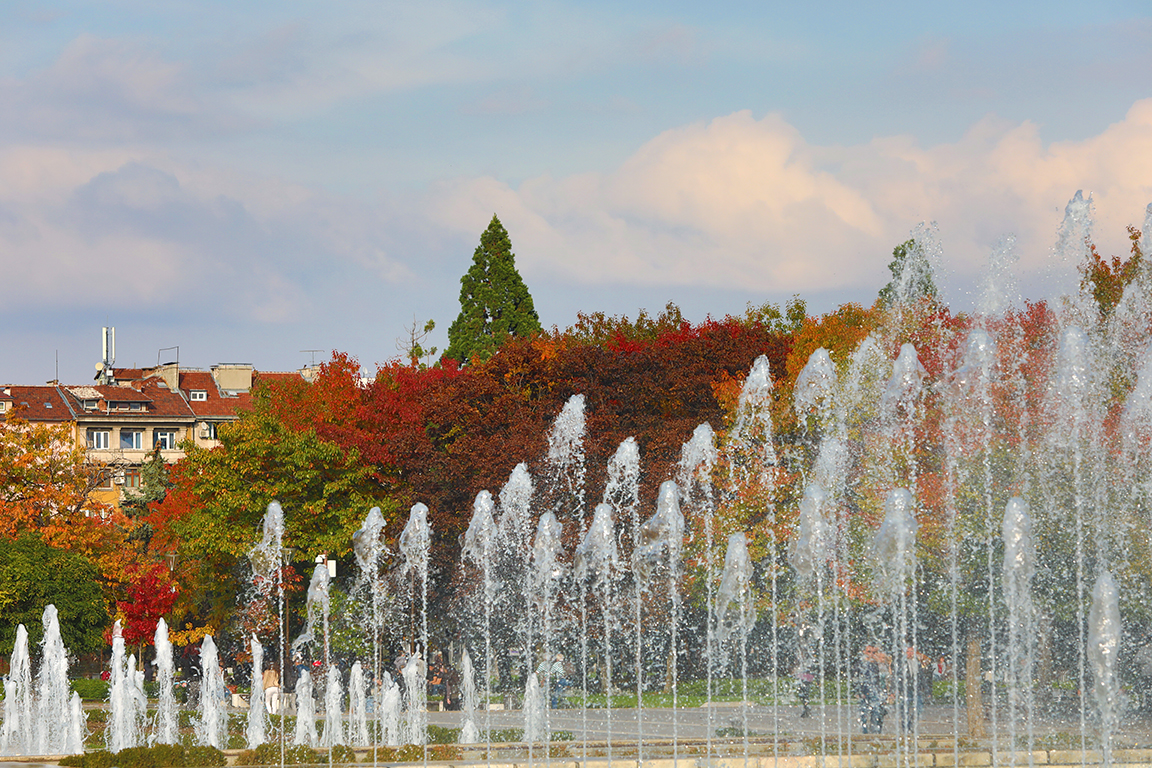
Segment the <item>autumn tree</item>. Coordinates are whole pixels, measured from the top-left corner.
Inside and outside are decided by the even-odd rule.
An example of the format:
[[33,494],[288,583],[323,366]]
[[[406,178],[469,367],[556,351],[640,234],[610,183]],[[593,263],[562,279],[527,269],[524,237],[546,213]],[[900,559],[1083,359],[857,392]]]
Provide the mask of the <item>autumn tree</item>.
[[372,468],[363,464],[357,451],[321,439],[313,428],[291,429],[261,405],[219,431],[221,445],[211,450],[190,446],[183,461],[172,469],[173,489],[165,500],[155,506],[148,520],[155,528],[153,547],[176,554],[176,572],[184,590],[184,610],[200,613],[201,620],[220,625],[234,606],[237,593],[244,588],[245,558],[256,542],[267,505],[277,499],[285,510],[285,546],[295,548],[303,561],[323,552],[334,558],[349,557],[352,535],[372,506],[383,506],[388,517],[395,510],[371,478]]
[[89,493],[100,483],[100,468],[86,465],[84,448],[73,443],[71,425],[27,422],[11,411],[0,425],[0,534],[11,538],[26,532],[52,528],[83,516],[85,508],[97,509],[89,500]]
[[117,616],[121,620],[124,640],[130,646],[135,645],[140,647],[152,644],[158,620],[170,615],[179,593],[166,564],[153,561],[134,565],[128,569],[125,599],[116,601]]
[[494,214],[473,255],[473,264],[461,279],[460,313],[449,329],[449,344],[445,357],[464,363],[471,363],[486,360],[511,337],[527,337],[540,332],[541,326],[530,294],[515,266],[515,259],[507,232]]
[[47,546],[60,550],[68,550],[88,559],[95,566],[110,589],[114,589],[126,566],[135,556],[134,550],[122,546],[131,524],[118,510],[90,500],[89,493],[100,484],[105,467],[86,464],[84,448],[73,443],[71,425],[29,422],[10,412],[0,426],[0,539],[14,540],[27,535],[38,535]]
[[1127,229],[1130,242],[1130,255],[1127,260],[1115,255],[1109,260],[1099,254],[1095,244],[1090,244],[1086,260],[1079,266],[1082,287],[1092,294],[1102,316],[1108,317],[1119,302],[1127,285],[1135,279],[1142,268],[1143,256],[1140,247],[1141,231],[1130,225]]

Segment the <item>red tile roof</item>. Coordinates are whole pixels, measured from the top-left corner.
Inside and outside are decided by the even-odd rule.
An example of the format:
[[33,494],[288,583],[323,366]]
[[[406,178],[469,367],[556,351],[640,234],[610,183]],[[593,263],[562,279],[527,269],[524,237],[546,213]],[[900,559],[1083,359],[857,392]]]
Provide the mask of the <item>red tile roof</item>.
[[160,378],[148,378],[143,380],[142,385],[143,394],[151,398],[153,403],[148,410],[149,415],[189,417],[195,415],[181,393],[170,390]]
[[72,420],[72,414],[56,387],[49,385],[41,386],[11,386],[0,389],[0,399],[9,403],[5,410],[14,409],[17,416],[29,421],[53,421],[66,422]]
[[145,369],[137,368],[113,368],[114,379],[118,382],[127,382],[139,380],[145,376]]
[[[179,393],[175,393],[167,389],[159,378],[148,378],[140,382],[140,390],[128,386],[112,385],[103,385],[88,387],[66,387],[62,389],[76,414],[94,416],[136,416],[187,418],[193,416],[192,411]],[[109,404],[138,401],[144,407],[134,411],[124,411],[117,409],[106,410]],[[100,394],[101,402],[98,410],[85,410],[82,405],[82,400],[89,400],[93,391]]]
[[[235,395],[228,395],[220,391],[211,373],[203,371],[180,371],[180,388],[192,411],[200,418],[235,416],[239,410],[248,406],[251,399],[249,393],[242,393]],[[206,400],[192,400],[191,391],[202,391],[206,393]]]
[[141,391],[129,386],[117,385],[103,385],[94,387],[93,388],[100,392],[104,400],[110,403],[115,402],[139,402],[146,403],[152,401],[148,395]]

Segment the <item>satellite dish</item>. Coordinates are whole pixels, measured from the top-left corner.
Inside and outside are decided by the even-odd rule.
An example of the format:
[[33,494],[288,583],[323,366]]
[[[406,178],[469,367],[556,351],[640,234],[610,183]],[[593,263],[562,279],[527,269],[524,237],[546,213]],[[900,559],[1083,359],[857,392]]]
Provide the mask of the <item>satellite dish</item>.
[[97,362],[95,365],[95,370],[98,371],[102,371],[105,367],[103,362]]

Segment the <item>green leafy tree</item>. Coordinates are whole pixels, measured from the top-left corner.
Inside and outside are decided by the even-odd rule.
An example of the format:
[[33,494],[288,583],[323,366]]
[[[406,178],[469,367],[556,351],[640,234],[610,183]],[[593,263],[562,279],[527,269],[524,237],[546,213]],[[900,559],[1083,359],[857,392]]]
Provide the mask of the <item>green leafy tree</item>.
[[239,421],[220,430],[221,446],[211,450],[190,446],[184,460],[172,468],[173,489],[164,501],[153,506],[147,521],[155,527],[154,549],[175,552],[185,607],[195,610],[208,624],[223,625],[249,572],[245,557],[258,540],[266,506],[275,499],[285,510],[285,546],[294,548],[305,562],[321,552],[338,559],[350,557],[352,535],[372,506],[383,506],[390,518],[396,507],[380,497],[380,489],[370,478],[371,468],[363,464],[355,448],[347,450],[319,438],[313,429],[293,430],[265,411],[244,412]]
[[933,277],[932,268],[922,244],[915,239],[910,239],[893,248],[893,260],[887,265],[893,277],[891,281],[880,290],[877,302],[882,309],[890,308],[901,300],[928,299],[934,301],[938,298],[938,290]]
[[473,264],[461,279],[460,313],[449,329],[449,344],[445,357],[464,363],[485,361],[511,337],[528,337],[541,331],[539,318],[528,290],[516,268],[508,233],[494,214],[473,255]]
[[81,554],[51,547],[37,534],[26,534],[15,540],[0,538],[0,654],[7,656],[12,653],[17,625],[24,624],[29,634],[30,646],[39,643],[43,636],[42,614],[47,605],[54,604],[59,614],[61,633],[66,647],[75,654],[98,650],[104,644],[103,633],[109,622],[109,609],[96,565]]
[[128,534],[128,539],[137,543],[142,550],[146,550],[153,535],[153,527],[149,523],[142,520],[148,513],[150,505],[161,502],[165,499],[172,486],[169,467],[161,456],[159,447],[156,447],[140,469],[141,482],[139,491],[126,491],[121,502],[121,508],[136,524]]

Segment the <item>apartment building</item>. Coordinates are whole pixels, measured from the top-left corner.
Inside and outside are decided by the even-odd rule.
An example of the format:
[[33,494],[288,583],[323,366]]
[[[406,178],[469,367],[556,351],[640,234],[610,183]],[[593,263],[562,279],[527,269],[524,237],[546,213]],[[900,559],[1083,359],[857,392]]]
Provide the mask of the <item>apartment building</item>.
[[12,410],[27,421],[70,424],[74,442],[85,447],[87,459],[99,476],[92,500],[118,507],[125,492],[140,488],[142,465],[155,450],[168,464],[182,459],[188,442],[207,449],[219,445],[218,428],[239,418],[239,413],[250,403],[251,391],[261,378],[300,377],[303,373],[260,373],[249,364],[220,364],[208,370],[186,369],[172,363],[150,368],[101,368],[93,385],[69,386],[53,382],[43,386],[8,386],[0,389],[0,418]]

